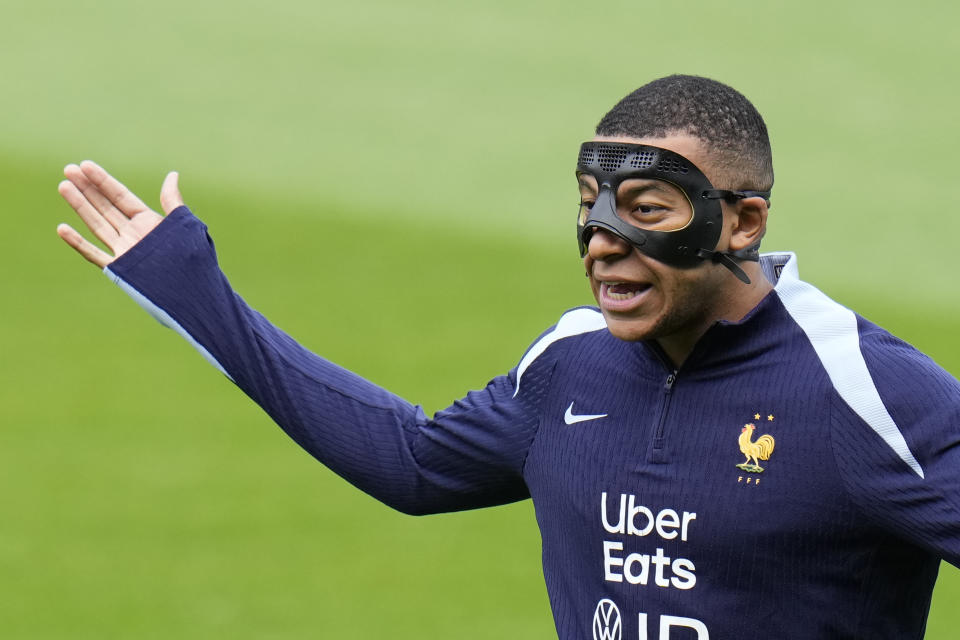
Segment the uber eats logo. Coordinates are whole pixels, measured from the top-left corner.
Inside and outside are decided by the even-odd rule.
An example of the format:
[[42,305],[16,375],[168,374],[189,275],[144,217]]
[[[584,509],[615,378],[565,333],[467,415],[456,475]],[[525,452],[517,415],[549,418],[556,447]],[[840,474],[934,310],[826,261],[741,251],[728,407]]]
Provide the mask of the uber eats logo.
[[[696,585],[695,564],[689,559],[681,557],[670,558],[658,542],[654,551],[648,548],[654,545],[644,540],[641,549],[646,552],[626,553],[623,540],[603,540],[603,563],[605,580],[612,582],[626,582],[631,584],[645,586],[652,584],[662,588],[691,589]],[[687,542],[697,513],[664,508],[656,513],[651,509],[637,502],[634,495],[620,494],[618,501],[614,500],[608,505],[608,493],[602,492],[600,501],[602,526],[610,534],[647,539],[648,535],[654,539]]]

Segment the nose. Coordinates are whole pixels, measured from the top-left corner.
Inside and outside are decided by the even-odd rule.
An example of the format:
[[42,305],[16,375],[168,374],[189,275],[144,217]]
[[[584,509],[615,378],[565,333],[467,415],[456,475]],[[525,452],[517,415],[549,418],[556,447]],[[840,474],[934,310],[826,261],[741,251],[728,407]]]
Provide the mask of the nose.
[[625,240],[621,237],[601,227],[595,227],[591,235],[587,247],[587,255],[590,259],[595,260],[607,261],[614,260],[629,254],[632,250],[632,246]]

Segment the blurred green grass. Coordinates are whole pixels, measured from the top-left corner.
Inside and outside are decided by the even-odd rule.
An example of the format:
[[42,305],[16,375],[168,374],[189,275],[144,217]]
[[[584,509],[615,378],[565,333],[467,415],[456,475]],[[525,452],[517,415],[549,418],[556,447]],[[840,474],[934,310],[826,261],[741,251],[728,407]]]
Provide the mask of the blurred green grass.
[[[211,227],[225,271],[248,300],[309,347],[432,410],[512,366],[526,345],[565,308],[590,301],[573,248],[572,153],[605,109],[626,92],[657,75],[678,71],[712,75],[741,89],[760,107],[771,129],[778,179],[766,249],[797,249],[803,275],[844,303],[921,347],[952,372],[960,373],[953,241],[960,229],[952,183],[958,134],[952,115],[957,96],[955,8],[938,3],[758,3],[660,5],[612,2],[603,20],[575,3],[301,2],[19,2],[0,0],[5,26],[0,59],[7,96],[0,121],[0,171],[8,264],[0,289],[7,306],[0,316],[0,478],[5,517],[0,523],[0,635],[13,638],[208,637],[553,637],[539,565],[539,542],[530,504],[423,519],[402,517],[359,494],[316,464],[172,333],[163,331],[55,238],[53,226],[71,215],[54,191],[62,164],[94,156],[152,202],[165,170],[177,168],[189,203]],[[960,571],[945,565],[937,588],[927,638],[952,638],[959,623]]]
[[[9,519],[0,527],[0,569],[5,577],[0,619],[9,637],[380,637],[390,628],[395,634],[460,635],[462,620],[484,620],[478,634],[549,636],[552,627],[540,575],[538,536],[530,504],[421,520],[396,514],[347,486],[299,450],[230,384],[172,335],[145,317],[101,276],[63,248],[48,255],[49,263],[24,265],[31,277],[13,288],[13,299],[31,301],[3,319],[5,335],[18,334],[5,348],[6,361],[25,365],[4,368],[3,482]],[[231,218],[216,235],[222,260],[247,298],[317,350],[434,409],[512,365],[529,340],[555,319],[557,300],[568,306],[584,301],[576,263],[515,242],[497,246],[453,230],[359,219],[336,223],[339,237],[357,237],[367,249],[339,242],[319,256],[317,242],[334,222],[334,216],[271,219],[262,215],[271,202],[243,203],[216,193]],[[49,192],[52,177],[3,166],[29,194]],[[540,300],[529,300],[528,290],[502,287],[506,272],[542,282]],[[376,226],[387,238],[406,237],[403,246],[389,242],[367,244]],[[425,289],[408,292],[395,282],[418,281]],[[444,610],[434,618],[424,617],[424,607]],[[524,307],[530,315],[518,320],[513,310]]]

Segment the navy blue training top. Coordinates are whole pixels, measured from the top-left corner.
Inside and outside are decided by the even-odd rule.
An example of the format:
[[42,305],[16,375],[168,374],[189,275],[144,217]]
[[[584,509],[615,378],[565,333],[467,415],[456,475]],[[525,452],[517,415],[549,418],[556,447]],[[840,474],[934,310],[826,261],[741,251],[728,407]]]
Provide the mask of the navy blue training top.
[[357,487],[401,511],[417,514],[485,507],[532,497],[542,537],[544,574],[558,633],[561,639],[854,638],[921,638],[940,558],[960,566],[960,385],[929,358],[800,281],[793,254],[765,255],[761,266],[776,287],[742,322],[713,325],[676,372],[653,344],[614,339],[596,308],[569,310],[529,348],[515,368],[434,415],[305,350],[242,301],[220,270],[206,227],[183,206],[104,271],[161,322],[180,333],[267,412],[300,446]]

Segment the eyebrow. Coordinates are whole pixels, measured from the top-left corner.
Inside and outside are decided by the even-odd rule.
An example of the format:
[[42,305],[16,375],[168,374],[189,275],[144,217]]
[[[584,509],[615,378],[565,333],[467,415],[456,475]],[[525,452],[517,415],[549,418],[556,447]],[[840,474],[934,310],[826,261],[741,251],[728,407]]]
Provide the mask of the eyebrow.
[[675,191],[667,186],[659,180],[653,180],[648,183],[630,187],[623,189],[621,194],[622,182],[618,188],[618,196],[630,194],[631,195],[639,195],[651,191],[656,191],[668,196],[672,196],[676,195]]
[[[628,195],[640,195],[650,191],[655,191],[667,196],[675,196],[675,192],[661,181],[656,179],[640,179],[648,182],[624,189],[621,194],[622,182],[618,187],[617,197]],[[586,178],[591,174],[583,173],[577,176],[578,184],[580,188],[596,193],[599,189]]]

